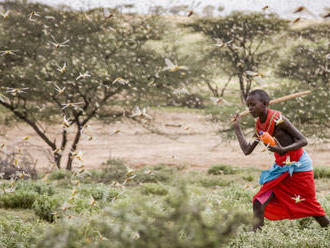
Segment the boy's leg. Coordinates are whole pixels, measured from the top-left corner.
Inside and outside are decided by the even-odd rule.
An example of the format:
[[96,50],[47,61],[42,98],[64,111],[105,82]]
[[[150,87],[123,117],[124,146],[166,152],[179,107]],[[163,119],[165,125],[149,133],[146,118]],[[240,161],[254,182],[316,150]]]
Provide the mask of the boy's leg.
[[271,194],[267,200],[264,204],[261,204],[256,198],[253,204],[253,209],[255,220],[256,221],[253,227],[253,230],[256,231],[257,229],[261,229],[261,228],[264,224],[264,211],[266,206],[274,197],[275,196],[274,193],[271,193]]
[[330,226],[330,221],[328,217],[326,216],[314,216],[315,220],[322,226],[320,227],[326,227]]

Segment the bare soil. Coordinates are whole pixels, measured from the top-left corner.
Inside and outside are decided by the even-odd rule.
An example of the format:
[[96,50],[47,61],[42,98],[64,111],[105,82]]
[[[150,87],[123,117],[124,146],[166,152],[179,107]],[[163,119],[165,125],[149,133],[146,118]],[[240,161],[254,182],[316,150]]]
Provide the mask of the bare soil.
[[[183,166],[187,169],[206,169],[212,165],[227,164],[239,167],[255,167],[263,169],[268,168],[273,162],[273,155],[268,152],[262,152],[263,146],[259,145],[253,154],[245,157],[236,140],[228,141],[217,134],[218,126],[210,121],[207,116],[198,113],[153,111],[151,113],[154,118],[152,122],[154,127],[152,132],[130,119],[107,125],[97,121],[91,122],[87,130],[83,135],[78,150],[83,152],[83,161],[76,161],[76,165],[83,162],[88,168],[98,167],[104,162],[110,159],[123,159],[127,165],[133,167],[139,167],[147,165],[164,164],[179,166]],[[30,153],[36,161],[38,169],[44,169],[49,168],[50,164],[48,148],[29,126],[22,124],[11,127],[1,127],[0,144],[5,143],[7,151],[18,147]],[[330,155],[330,144],[321,144],[317,142],[311,142],[305,149],[313,159],[315,165],[329,165]],[[47,127],[49,136],[54,140],[62,128],[58,125]],[[27,136],[31,137],[27,140],[22,140]],[[90,135],[93,139],[89,140]]]

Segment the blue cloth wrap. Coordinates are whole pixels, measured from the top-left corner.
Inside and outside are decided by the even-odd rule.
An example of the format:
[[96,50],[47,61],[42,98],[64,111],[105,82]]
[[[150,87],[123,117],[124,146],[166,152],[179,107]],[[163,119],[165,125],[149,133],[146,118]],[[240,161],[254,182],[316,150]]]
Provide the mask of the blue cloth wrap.
[[260,176],[259,183],[260,184],[262,185],[268,182],[277,178],[286,172],[289,172],[290,176],[292,176],[293,172],[303,172],[313,170],[312,165],[312,161],[309,155],[305,152],[301,155],[301,156],[298,162],[293,162],[293,163],[282,166],[278,165],[279,164],[274,163],[270,169],[262,171]]

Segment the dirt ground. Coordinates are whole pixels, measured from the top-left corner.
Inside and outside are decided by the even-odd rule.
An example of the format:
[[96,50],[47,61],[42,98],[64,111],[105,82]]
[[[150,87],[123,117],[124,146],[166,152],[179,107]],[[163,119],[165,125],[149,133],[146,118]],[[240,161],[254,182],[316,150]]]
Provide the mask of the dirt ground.
[[[273,155],[268,152],[262,152],[263,146],[259,145],[251,155],[244,156],[237,141],[229,141],[216,134],[218,126],[210,121],[208,116],[194,113],[155,111],[151,113],[154,119],[152,124],[156,129],[151,132],[130,119],[107,125],[95,121],[91,122],[77,149],[83,153],[83,163],[89,168],[96,168],[109,159],[122,159],[131,167],[140,167],[145,165],[164,164],[183,166],[187,169],[206,169],[210,166],[220,164],[228,164],[240,167],[257,167],[263,169],[269,168],[273,161]],[[49,168],[50,164],[48,148],[29,126],[21,124],[13,127],[1,127],[0,144],[5,143],[7,152],[17,146],[29,152],[37,162],[37,168],[42,169]],[[329,165],[329,158],[330,144],[321,144],[310,140],[309,145],[305,148],[312,158],[315,166],[322,165]],[[61,129],[60,125],[48,127],[49,135],[54,140],[59,133],[55,131]],[[23,142],[25,136],[31,137]],[[90,135],[93,139],[89,140]]]

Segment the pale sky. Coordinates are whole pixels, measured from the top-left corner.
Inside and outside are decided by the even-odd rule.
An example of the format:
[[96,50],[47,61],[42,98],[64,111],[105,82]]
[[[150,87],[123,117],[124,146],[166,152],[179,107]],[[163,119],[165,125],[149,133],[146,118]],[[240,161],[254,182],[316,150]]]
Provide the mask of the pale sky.
[[[325,14],[324,8],[330,8],[330,0],[205,0],[201,1],[195,0],[158,0],[154,1],[150,0],[33,0],[51,5],[65,4],[75,9],[85,9],[99,7],[114,7],[123,4],[134,4],[137,11],[143,13],[147,12],[150,6],[159,5],[167,7],[184,4],[193,6],[200,2],[200,5],[194,11],[199,12],[205,5],[214,5],[216,8],[221,5],[224,7],[224,11],[222,15],[228,14],[233,10],[245,10],[258,11],[265,6],[268,5],[270,11],[274,12],[285,18],[294,18],[300,16],[307,18],[320,18],[320,14]],[[312,14],[307,13],[293,14],[294,10],[300,6],[305,6]],[[219,12],[215,11],[215,15],[219,15]]]

